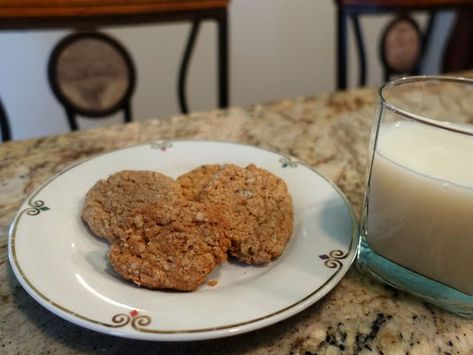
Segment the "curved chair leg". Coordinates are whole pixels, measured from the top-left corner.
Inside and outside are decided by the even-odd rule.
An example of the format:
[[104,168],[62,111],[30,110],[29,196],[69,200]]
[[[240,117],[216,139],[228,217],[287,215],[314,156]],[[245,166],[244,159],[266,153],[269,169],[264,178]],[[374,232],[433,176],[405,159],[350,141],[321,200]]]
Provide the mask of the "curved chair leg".
[[229,67],[229,58],[228,51],[229,53],[228,34],[228,14],[227,9],[222,9],[224,10],[220,11],[217,17],[218,31],[218,65],[219,85],[219,107],[224,108],[228,107],[229,99],[229,73],[228,75]]
[[75,116],[73,111],[66,108],[67,109],[65,109],[68,120],[69,126],[71,131],[75,131],[78,130],[78,126],[76,120],[75,121]]
[[188,39],[182,60],[179,72],[178,83],[178,96],[180,108],[182,113],[188,113],[188,108],[185,89],[186,85],[187,74],[190,61],[200,27],[201,19],[197,19],[193,21],[191,31],[189,35]]
[[344,10],[338,8],[337,17],[337,51],[336,55],[337,59],[337,90],[343,90],[347,88],[347,16]]
[[124,113],[124,121],[128,123],[132,121],[132,112],[130,103],[128,103],[123,107]]
[[429,11],[428,18],[428,20],[426,28],[422,35],[422,46],[421,50],[422,56],[420,60],[423,60],[431,41],[432,34],[434,27],[438,21],[437,22],[438,15],[436,11]]
[[3,143],[4,142],[11,140],[11,134],[10,127],[6,113],[2,104],[0,100],[0,127],[2,139]]
[[358,16],[354,15],[353,14],[352,18],[354,29],[355,36],[355,40],[357,44],[359,63],[360,70],[359,73],[359,86],[363,86],[366,84],[367,74],[367,70],[366,56],[363,39],[362,38],[361,28]]

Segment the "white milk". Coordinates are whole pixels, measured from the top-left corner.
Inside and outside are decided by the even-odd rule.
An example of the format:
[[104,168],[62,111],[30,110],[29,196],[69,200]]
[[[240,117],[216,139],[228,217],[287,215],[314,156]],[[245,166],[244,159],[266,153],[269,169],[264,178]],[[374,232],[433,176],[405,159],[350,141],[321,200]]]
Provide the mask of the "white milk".
[[473,137],[411,122],[381,125],[371,173],[367,227],[367,241],[372,250],[384,257],[418,273],[448,285],[473,296]]

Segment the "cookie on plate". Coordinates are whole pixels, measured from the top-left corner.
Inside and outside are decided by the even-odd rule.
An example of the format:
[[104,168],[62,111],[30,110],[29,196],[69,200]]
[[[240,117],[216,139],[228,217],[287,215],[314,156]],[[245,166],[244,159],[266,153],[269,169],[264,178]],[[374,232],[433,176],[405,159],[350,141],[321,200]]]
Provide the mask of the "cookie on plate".
[[180,184],[184,197],[190,200],[196,200],[201,190],[208,184],[210,180],[216,173],[222,169],[222,165],[216,164],[210,164],[208,165],[203,165],[177,178],[177,182]]
[[292,201],[285,182],[280,178],[266,170],[252,164],[244,168],[233,165],[225,165],[213,175],[209,182],[199,193],[199,201],[217,208],[225,215],[229,222],[229,237],[231,241],[230,253],[240,261],[249,264],[265,264],[270,262],[281,255],[293,232],[293,210]]
[[206,281],[208,275],[217,265],[226,260],[230,242],[226,234],[228,227],[225,220],[212,207],[193,201],[180,200],[169,204],[151,204],[134,210],[125,224],[115,229],[115,239],[110,248],[109,259],[114,269],[126,279],[131,281],[138,285],[153,289],[171,289],[183,291],[193,291]]
[[125,170],[113,174],[106,179],[98,181],[87,193],[82,211],[82,218],[97,236],[105,238],[110,241],[113,241],[113,229],[120,223],[124,221],[132,209],[151,203],[159,202],[162,203],[169,203],[177,199],[183,198],[179,184],[173,179],[158,172],[151,171],[129,170]]

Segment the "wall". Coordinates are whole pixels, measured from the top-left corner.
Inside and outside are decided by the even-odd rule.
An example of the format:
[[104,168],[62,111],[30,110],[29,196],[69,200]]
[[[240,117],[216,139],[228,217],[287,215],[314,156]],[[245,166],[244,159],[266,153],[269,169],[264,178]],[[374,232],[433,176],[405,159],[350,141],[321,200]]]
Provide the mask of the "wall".
[[[233,0],[230,7],[231,63],[231,105],[238,106],[290,97],[310,95],[335,89],[335,8],[332,0]],[[49,53],[57,41],[68,32],[56,30],[49,31],[0,32],[0,95],[10,118],[14,140],[59,133],[68,131],[63,110],[51,93],[46,79],[46,66]],[[105,28],[104,31],[118,38],[132,53],[138,69],[138,85],[133,101],[134,118],[139,120],[154,117],[164,117],[178,113],[176,94],[177,69],[190,26],[186,24],[153,24],[144,26]],[[207,23],[202,26],[189,73],[188,91],[189,103],[192,110],[208,110],[216,107],[216,36],[214,23]],[[370,84],[377,83],[381,80],[379,69],[376,65],[376,50],[374,33],[388,18],[366,20],[370,57]],[[86,128],[120,122],[120,116],[102,121],[80,120],[81,127]],[[355,83],[356,59],[350,62],[351,68],[351,82]],[[441,33],[446,33],[443,25]],[[436,71],[435,62],[432,70]]]

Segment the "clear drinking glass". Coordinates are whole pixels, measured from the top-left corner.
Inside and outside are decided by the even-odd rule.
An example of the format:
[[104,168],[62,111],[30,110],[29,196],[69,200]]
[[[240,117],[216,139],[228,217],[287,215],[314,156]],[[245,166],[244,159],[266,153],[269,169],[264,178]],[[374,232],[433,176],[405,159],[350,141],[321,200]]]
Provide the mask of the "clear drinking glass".
[[444,77],[409,77],[385,84],[378,90],[378,105],[370,145],[370,157],[361,226],[361,242],[357,263],[372,275],[393,286],[419,296],[436,305],[466,317],[473,317],[473,80]]

